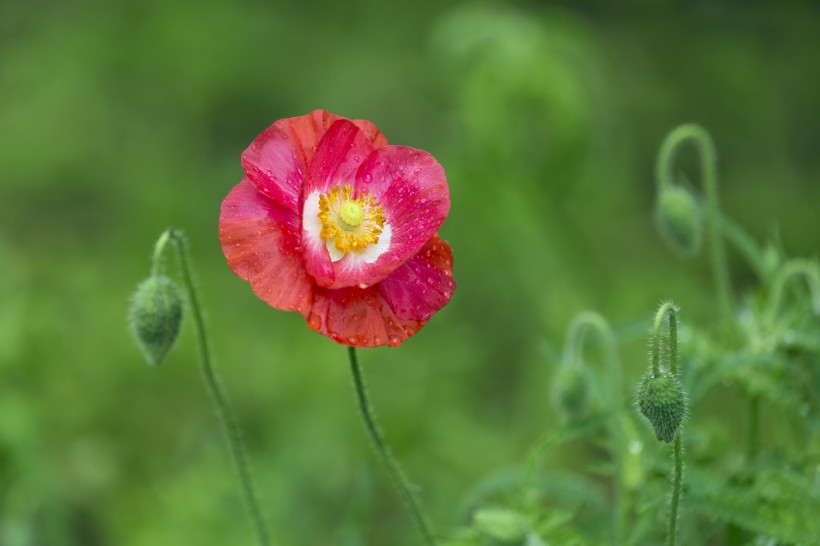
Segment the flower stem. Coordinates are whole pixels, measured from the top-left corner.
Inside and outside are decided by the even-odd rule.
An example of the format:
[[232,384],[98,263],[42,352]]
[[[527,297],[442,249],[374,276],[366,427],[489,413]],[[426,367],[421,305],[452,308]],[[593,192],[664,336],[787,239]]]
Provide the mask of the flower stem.
[[601,353],[602,359],[609,372],[609,376],[606,382],[609,388],[607,395],[608,406],[611,410],[607,425],[609,434],[614,445],[613,451],[617,473],[614,481],[615,497],[613,544],[622,544],[626,527],[627,511],[626,493],[623,481],[623,436],[620,423],[621,412],[623,405],[622,367],[618,354],[617,342],[611,327],[604,317],[595,312],[586,311],[577,315],[571,323],[566,334],[564,361],[563,365],[583,366],[583,349],[587,331],[593,330],[598,334],[601,344]]
[[260,545],[265,546],[269,544],[268,534],[254,488],[250,467],[237,420],[227,399],[220,386],[220,382],[213,367],[202,312],[194,285],[189,262],[187,243],[182,233],[170,227],[158,241],[154,259],[155,269],[160,261],[161,248],[170,238],[176,249],[181,273],[192,311],[198,345],[199,361],[203,378],[220,420],[239,479],[242,490]]
[[428,522],[421,509],[420,504],[411,490],[411,486],[385,444],[383,436],[376,423],[375,417],[368,398],[361,368],[359,364],[355,347],[348,347],[350,366],[359,408],[365,427],[378,454],[391,477],[411,514],[412,518],[428,545],[432,546],[436,545]]
[[616,339],[611,327],[604,317],[594,311],[586,311],[577,315],[571,323],[566,334],[565,347],[565,364],[578,366],[582,365],[583,348],[587,330],[593,330],[598,334],[601,344],[601,355],[604,363],[609,371],[609,378],[607,382],[609,387],[609,404],[620,409],[622,402],[623,391],[622,380],[622,369],[618,354],[618,348]]
[[718,302],[724,319],[729,320],[733,317],[733,308],[728,267],[721,234],[721,224],[717,186],[716,151],[709,133],[701,126],[694,124],[683,124],[669,133],[662,144],[657,163],[657,177],[659,189],[671,187],[673,180],[673,170],[676,156],[681,144],[686,141],[691,141],[698,149],[701,166],[702,181],[705,187],[706,207],[712,266],[716,285]]
[[760,417],[760,396],[754,393],[749,400],[749,425],[747,443],[747,449],[746,453],[748,461],[752,461],[756,458],[759,439]]
[[741,253],[758,276],[760,280],[764,282],[768,280],[768,274],[761,250],[755,241],[738,225],[725,215],[721,215],[720,221],[721,225],[721,231],[724,237]]
[[[669,372],[672,376],[676,376],[678,372],[678,361],[677,318],[678,308],[671,302],[664,302],[657,311],[652,332],[653,336],[652,347],[652,369],[655,376],[660,374],[660,334],[663,322],[668,315],[669,322],[669,346],[668,350],[669,362]],[[674,438],[674,465],[673,486],[669,516],[669,530],[667,540],[668,546],[675,546],[679,503],[683,469],[681,439],[681,433],[679,429]]]
[[765,317],[769,328],[773,326],[782,302],[786,287],[791,279],[800,275],[804,276],[810,288],[813,313],[820,314],[820,267],[813,261],[802,259],[793,259],[786,262],[781,268],[774,280],[772,294],[767,308]]
[[674,446],[674,468],[673,487],[670,510],[669,521],[668,546],[675,546],[676,540],[678,509],[681,490],[681,486],[683,469],[681,439],[681,431],[676,434]]
[[677,374],[677,309],[672,302],[664,302],[658,310],[654,321],[652,333],[653,337],[652,346],[652,373],[657,377],[660,373],[660,336],[662,324],[668,314],[669,318],[669,349],[670,365],[669,370],[673,376]]

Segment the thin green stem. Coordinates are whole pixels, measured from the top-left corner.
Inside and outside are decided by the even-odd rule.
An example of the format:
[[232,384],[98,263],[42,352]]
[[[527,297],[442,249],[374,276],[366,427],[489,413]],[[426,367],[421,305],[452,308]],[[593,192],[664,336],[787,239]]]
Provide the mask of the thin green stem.
[[652,334],[652,374],[657,377],[660,373],[660,335],[663,323],[667,316],[669,317],[669,350],[670,364],[669,368],[672,375],[677,375],[677,309],[673,302],[664,302],[660,307],[657,312],[654,320]]
[[[669,321],[669,346],[668,350],[669,364],[668,372],[675,377],[678,372],[677,307],[671,302],[666,302],[661,305],[656,314],[654,321],[652,333],[652,364],[653,374],[657,377],[660,372],[660,335],[663,323],[667,316]],[[680,498],[683,466],[682,461],[681,433],[679,429],[674,438],[674,467],[673,486],[669,518],[669,530],[667,544],[671,546],[675,546],[679,502]]]
[[658,192],[673,185],[675,158],[683,142],[691,141],[698,149],[701,166],[702,181],[705,187],[706,213],[711,251],[711,261],[716,285],[718,301],[725,320],[730,320],[733,316],[733,308],[730,281],[727,262],[720,231],[721,227],[717,185],[716,150],[709,133],[698,124],[684,124],[671,131],[662,143],[656,168]]
[[683,468],[681,438],[680,431],[676,434],[674,446],[674,467],[673,488],[670,508],[669,523],[669,530],[667,542],[668,546],[675,546],[676,542],[678,511],[679,502],[681,491]]
[[[213,366],[201,308],[193,280],[189,263],[187,243],[183,235],[179,231],[169,228],[158,241],[157,247],[161,254],[160,241],[163,247],[169,238],[175,246],[182,276],[192,311],[196,334],[201,372],[218,415],[237,472],[244,497],[257,534],[259,545],[266,546],[270,543],[268,534],[254,488],[250,467],[237,420],[227,399],[221,388],[219,380]],[[158,257],[155,251],[154,265],[158,263]]]
[[593,330],[598,334],[601,344],[601,355],[609,374],[607,384],[609,388],[608,397],[608,407],[613,409],[608,420],[608,429],[614,445],[613,449],[616,467],[615,488],[615,510],[613,543],[617,545],[621,544],[626,526],[626,509],[625,490],[623,482],[623,435],[620,429],[620,414],[623,403],[622,370],[615,336],[609,324],[604,317],[595,312],[586,311],[577,315],[570,324],[567,332],[564,350],[564,361],[562,365],[583,366],[583,349],[587,331]]
[[164,252],[168,242],[171,240],[173,229],[169,228],[161,234],[155,245],[152,260],[151,275],[155,277],[163,273],[164,263]]
[[820,268],[816,262],[804,259],[794,259],[788,261],[782,266],[773,283],[773,291],[767,308],[765,317],[769,327],[773,326],[775,320],[782,303],[786,287],[791,279],[800,275],[805,277],[811,293],[812,308],[815,313],[820,314]]
[[529,450],[522,476],[522,491],[525,497],[530,497],[536,486],[536,479],[538,472],[538,468],[548,451],[557,446],[584,436],[595,430],[609,416],[605,414],[599,414],[587,418],[579,423],[573,423],[547,433]]
[[620,360],[618,356],[618,348],[615,336],[609,324],[604,317],[598,313],[590,311],[584,311],[576,316],[570,324],[566,336],[564,352],[565,365],[582,366],[583,362],[583,349],[587,331],[594,330],[598,335],[601,342],[601,353],[602,359],[609,372],[609,379],[607,383],[610,388],[609,401],[612,406],[620,408],[623,391],[622,382],[622,369]]
[[746,259],[761,281],[766,282],[769,274],[764,262],[761,250],[755,241],[738,225],[725,215],[721,215],[720,221],[722,233],[726,238]]
[[426,543],[430,546],[436,545],[430,526],[421,509],[420,504],[413,493],[410,484],[384,442],[383,436],[376,423],[375,417],[368,398],[361,368],[359,364],[355,347],[348,347],[349,362],[356,393],[358,405],[367,431],[378,454],[400,493],[417,527],[423,536]]
[[751,396],[749,403],[749,426],[747,442],[747,458],[750,462],[756,458],[759,439],[760,417],[760,399],[759,395],[755,394]]

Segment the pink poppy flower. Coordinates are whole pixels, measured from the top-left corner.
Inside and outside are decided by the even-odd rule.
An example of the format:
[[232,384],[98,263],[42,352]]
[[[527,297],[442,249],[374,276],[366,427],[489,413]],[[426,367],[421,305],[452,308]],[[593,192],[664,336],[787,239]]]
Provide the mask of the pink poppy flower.
[[243,177],[222,203],[219,224],[221,247],[233,272],[250,283],[255,294],[276,309],[297,311],[305,317],[309,327],[343,344],[357,347],[396,346],[417,332],[431,316],[447,304],[455,288],[452,276],[452,248],[436,235],[450,208],[449,192],[443,168],[430,154],[413,148],[389,145],[383,134],[368,120],[350,120],[319,109],[307,115],[279,120],[257,137],[242,155]]

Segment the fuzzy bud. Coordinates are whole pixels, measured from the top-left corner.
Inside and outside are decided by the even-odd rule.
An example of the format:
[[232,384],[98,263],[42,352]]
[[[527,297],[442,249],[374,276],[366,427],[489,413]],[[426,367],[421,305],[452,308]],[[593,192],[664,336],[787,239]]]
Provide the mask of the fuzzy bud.
[[661,190],[659,195],[656,212],[656,218],[659,230],[664,238],[681,257],[690,258],[698,254],[701,247],[703,235],[701,213],[700,207],[689,191],[683,187],[672,186]]
[[654,429],[657,439],[668,443],[672,442],[687,412],[687,402],[683,386],[677,377],[667,372],[663,372],[656,376],[649,373],[644,376],[639,388],[637,396],[637,401],[640,412],[648,419]]
[[177,338],[181,324],[183,309],[182,299],[179,291],[175,284],[166,276],[151,276],[139,285],[133,297],[130,313],[131,326],[140,347],[149,363],[156,366],[161,363]]
[[588,379],[582,367],[573,365],[562,365],[557,371],[553,381],[553,403],[567,421],[577,421],[586,417],[590,407],[590,396]]

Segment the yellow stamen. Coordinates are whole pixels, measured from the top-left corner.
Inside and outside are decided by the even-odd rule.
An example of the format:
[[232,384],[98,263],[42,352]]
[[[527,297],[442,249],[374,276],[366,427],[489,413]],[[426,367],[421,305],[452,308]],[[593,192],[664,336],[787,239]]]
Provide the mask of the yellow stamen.
[[346,183],[340,187],[336,186],[326,193],[319,196],[319,210],[318,217],[322,223],[320,235],[323,239],[333,241],[338,250],[345,253],[353,251],[361,252],[369,245],[377,243],[385,222],[383,208],[375,197],[367,195],[367,190],[361,190],[355,198],[352,185]]

